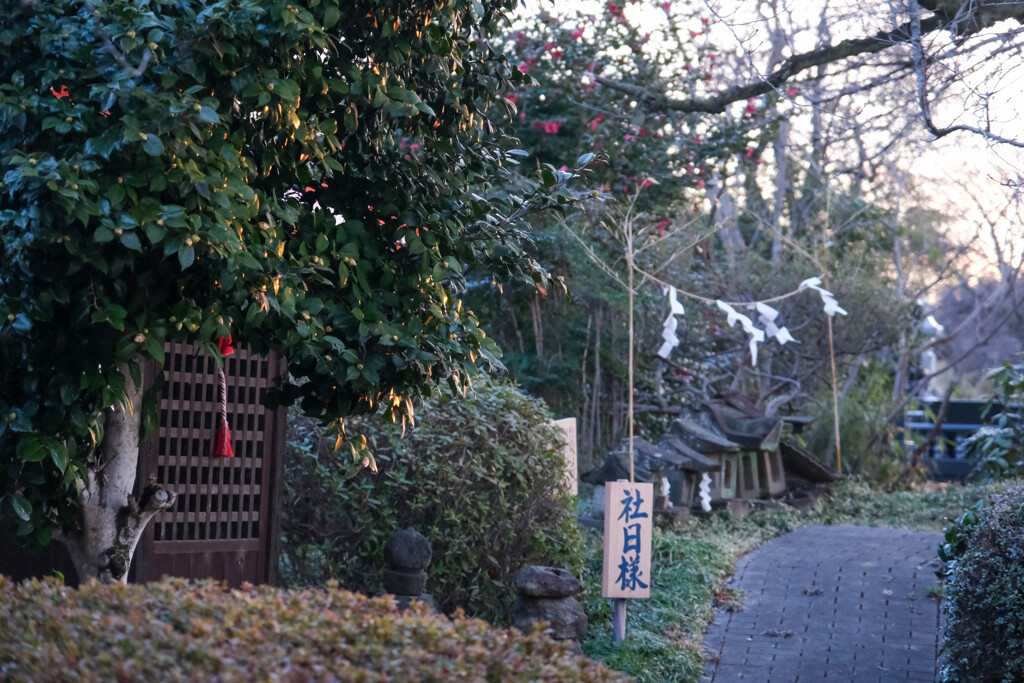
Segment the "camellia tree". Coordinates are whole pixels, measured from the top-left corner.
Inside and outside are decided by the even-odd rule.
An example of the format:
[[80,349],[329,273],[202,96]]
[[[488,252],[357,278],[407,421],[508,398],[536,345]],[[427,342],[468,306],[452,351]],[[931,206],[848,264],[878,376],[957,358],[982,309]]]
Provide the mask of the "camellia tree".
[[[514,141],[497,124],[515,105],[504,96],[527,78],[487,41],[515,6],[514,0],[254,0],[125,2],[120,0],[3,0],[0,36],[0,513],[26,545],[43,546],[55,535],[67,545],[80,577],[123,582],[136,544],[149,519],[174,503],[174,494],[154,481],[133,499],[140,435],[154,428],[158,386],[143,387],[143,364],[164,359],[164,342],[189,341],[219,360],[217,339],[231,335],[257,352],[283,351],[290,374],[269,398],[278,405],[298,402],[305,413],[331,425],[343,445],[342,417],[382,409],[402,420],[412,415],[412,401],[443,380],[462,387],[478,362],[497,363],[496,348],[456,297],[468,272],[543,284],[546,275],[526,254],[518,218],[549,203],[572,203],[562,177],[546,173],[514,197],[502,194],[500,181],[514,164]],[[350,439],[352,454],[362,460],[357,439]]]

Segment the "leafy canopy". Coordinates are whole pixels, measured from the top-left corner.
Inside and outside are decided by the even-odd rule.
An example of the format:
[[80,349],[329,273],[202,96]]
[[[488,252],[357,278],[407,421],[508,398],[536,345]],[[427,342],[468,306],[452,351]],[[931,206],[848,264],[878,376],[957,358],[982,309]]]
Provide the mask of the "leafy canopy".
[[[395,415],[410,415],[411,400],[444,379],[460,385],[478,361],[497,363],[497,349],[456,297],[473,268],[485,277],[512,276],[541,283],[544,274],[522,251],[526,236],[511,220],[549,189],[542,180],[513,197],[500,193],[514,140],[493,123],[515,106],[503,96],[527,78],[486,41],[515,5],[514,0],[223,0],[219,2],[97,0],[0,2],[0,293],[0,514],[14,519],[27,542],[47,543],[50,526],[74,526],[74,493],[87,468],[96,466],[106,410],[124,402],[126,381],[119,363],[138,381],[144,359],[163,360],[163,342],[189,340],[214,354],[216,337],[231,334],[258,351],[283,350],[291,371],[271,400],[300,403],[305,413],[324,421],[383,408]],[[151,423],[156,392],[145,401]]]

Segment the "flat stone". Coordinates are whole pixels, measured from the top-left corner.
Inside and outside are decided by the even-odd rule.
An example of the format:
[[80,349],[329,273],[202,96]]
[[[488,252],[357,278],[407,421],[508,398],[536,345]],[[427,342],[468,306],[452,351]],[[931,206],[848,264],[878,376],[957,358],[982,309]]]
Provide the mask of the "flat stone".
[[548,621],[552,639],[560,640],[573,640],[582,641],[585,637],[588,624],[588,619],[581,604],[573,598],[550,599],[546,598],[516,598],[510,608],[511,625],[524,633],[530,633],[535,622]]
[[432,556],[432,551],[429,541],[421,534],[410,527],[394,534],[387,542],[385,546],[385,560],[390,567],[408,570],[423,570],[429,566]]
[[582,589],[581,583],[567,570],[560,568],[540,566],[527,566],[516,576],[515,587],[518,594],[522,596],[544,598],[561,598],[573,596]]

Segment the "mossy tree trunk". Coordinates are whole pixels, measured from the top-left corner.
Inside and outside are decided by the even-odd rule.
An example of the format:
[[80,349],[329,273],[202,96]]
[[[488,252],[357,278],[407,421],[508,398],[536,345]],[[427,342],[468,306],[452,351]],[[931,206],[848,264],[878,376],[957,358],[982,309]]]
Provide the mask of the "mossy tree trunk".
[[99,461],[88,472],[79,496],[81,520],[79,530],[60,536],[75,566],[80,582],[94,577],[103,583],[126,582],[131,561],[142,532],[155,515],[171,507],[175,502],[176,494],[154,483],[147,484],[138,500],[131,494],[136,480],[140,449],[141,403],[143,387],[134,383],[125,365],[120,368],[126,384],[127,405],[114,407],[107,416]]

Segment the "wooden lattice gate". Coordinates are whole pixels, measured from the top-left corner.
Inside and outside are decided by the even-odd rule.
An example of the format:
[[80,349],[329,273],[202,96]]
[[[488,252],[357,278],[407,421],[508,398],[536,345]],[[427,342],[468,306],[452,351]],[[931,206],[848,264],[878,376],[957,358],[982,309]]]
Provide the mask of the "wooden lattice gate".
[[215,458],[211,456],[218,412],[218,373],[214,361],[187,344],[167,344],[164,369],[165,378],[159,431],[143,445],[138,481],[145,482],[151,476],[179,495],[174,507],[153,519],[140,542],[133,573],[136,581],[151,581],[166,575],[223,580],[229,584],[274,582],[276,571],[276,502],[279,492],[285,432],[285,410],[269,411],[262,404],[266,391],[286,368],[278,356],[258,357],[239,345],[225,361],[229,421],[235,458]]

